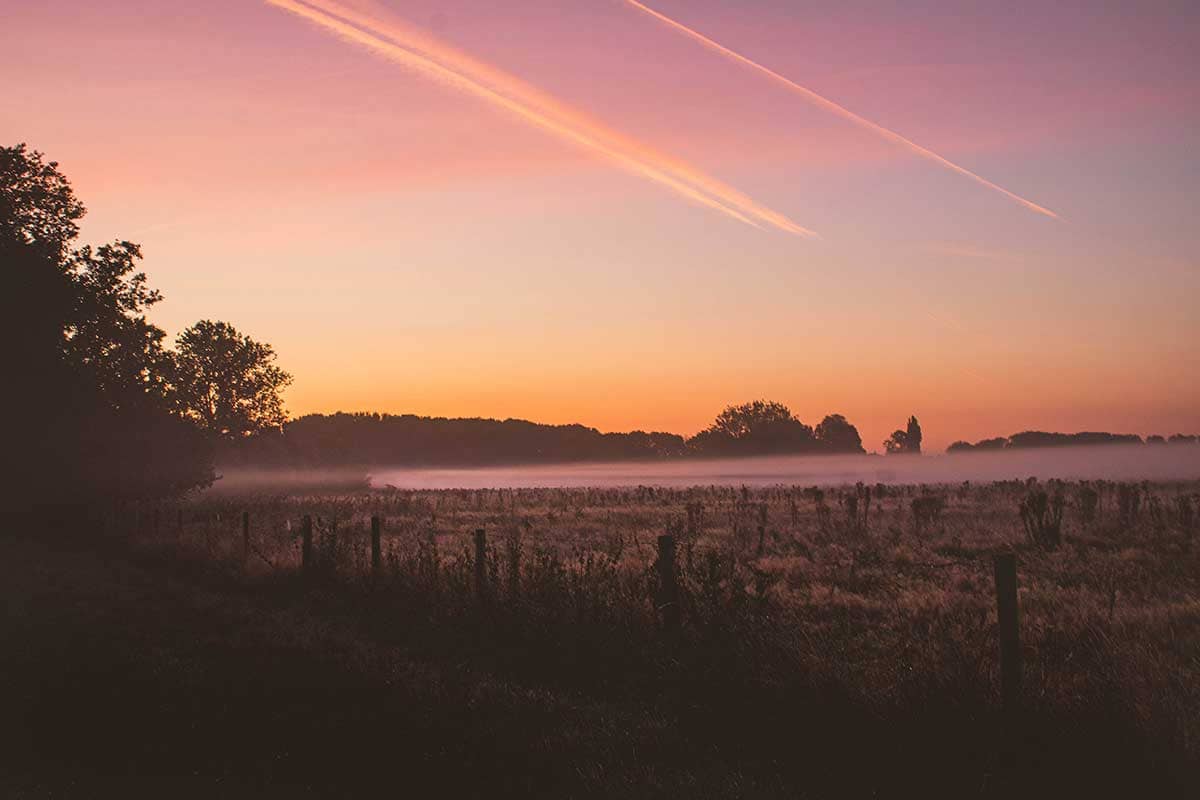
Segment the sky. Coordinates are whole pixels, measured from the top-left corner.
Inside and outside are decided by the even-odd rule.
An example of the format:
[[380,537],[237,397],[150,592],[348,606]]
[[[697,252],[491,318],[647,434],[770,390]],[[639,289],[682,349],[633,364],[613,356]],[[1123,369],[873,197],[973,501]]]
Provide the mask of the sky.
[[[263,0],[0,0],[0,143],[26,142],[58,162],[89,209],[82,239],[140,241],[151,282],[165,294],[152,319],[173,335],[199,319],[223,319],[274,347],[295,380],[285,399],[292,414],[356,410],[584,423],[605,430],[699,431],[726,405],[762,397],[782,401],[810,425],[836,411],[858,425],[869,451],[916,413],[929,448],[1029,429],[1200,433],[1200,228],[1195,219],[1200,187],[1200,5],[1193,3],[784,2],[780,0],[645,0],[651,8],[1058,216],[1053,219],[848,121],[619,0],[342,0],[442,54],[456,53],[574,121],[573,139],[462,86]],[[663,171],[716,186],[720,199],[687,195]],[[633,168],[611,154],[616,146],[654,163]]]

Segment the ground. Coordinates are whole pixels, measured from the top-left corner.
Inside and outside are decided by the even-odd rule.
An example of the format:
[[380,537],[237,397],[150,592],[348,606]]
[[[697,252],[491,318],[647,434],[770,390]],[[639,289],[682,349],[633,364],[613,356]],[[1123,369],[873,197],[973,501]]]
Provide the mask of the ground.
[[[0,782],[12,797],[196,796],[346,796],[399,788],[458,796],[585,797],[814,797],[920,793],[930,796],[1177,794],[1197,785],[1195,750],[1188,738],[1197,689],[1186,676],[1198,668],[1195,556],[1177,533],[1073,531],[1058,551],[1020,550],[1030,709],[1011,736],[996,702],[990,594],[972,559],[995,545],[996,528],[967,497],[941,519],[914,530],[900,512],[913,497],[892,497],[878,522],[844,524],[780,495],[762,546],[751,530],[727,564],[698,544],[681,588],[688,599],[683,633],[665,637],[642,590],[637,542],[623,544],[629,574],[601,568],[574,532],[564,560],[535,546],[527,524],[520,598],[507,597],[503,546],[490,556],[496,592],[483,607],[470,591],[470,562],[444,541],[435,603],[425,602],[420,543],[390,546],[389,581],[258,573],[226,552],[217,567],[158,531],[153,547],[140,538],[23,529],[0,540],[0,576],[5,612],[0,630],[0,700],[3,706]],[[588,496],[591,507],[529,511],[538,525],[656,527],[678,497]],[[386,518],[393,536],[405,515],[433,513],[467,543],[489,499],[382,495],[334,503],[360,516],[372,504],[405,512]],[[188,507],[188,526],[204,518],[197,540],[240,553],[239,500]],[[328,499],[298,498],[254,505],[254,519],[329,511]],[[1109,560],[1132,569],[1126,583],[1098,584]],[[732,590],[739,569],[763,586]],[[343,550],[352,539],[350,514],[338,529]],[[718,503],[710,497],[708,516],[725,519]],[[762,511],[749,497],[750,528]],[[720,540],[719,523],[697,535]],[[681,521],[681,562],[689,550]]]

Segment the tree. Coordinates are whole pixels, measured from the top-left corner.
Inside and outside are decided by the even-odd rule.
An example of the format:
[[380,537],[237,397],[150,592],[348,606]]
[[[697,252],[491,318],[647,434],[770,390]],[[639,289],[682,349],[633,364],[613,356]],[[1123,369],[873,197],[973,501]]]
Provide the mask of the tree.
[[815,430],[815,436],[828,452],[839,453],[864,453],[861,437],[856,427],[847,421],[842,414],[833,414],[825,417]]
[[883,443],[887,454],[908,454],[919,455],[921,452],[922,432],[916,416],[910,416],[905,430],[897,430]]
[[0,148],[0,265],[12,289],[3,295],[3,347],[15,444],[23,469],[10,488],[30,506],[49,503],[63,507],[104,499],[158,496],[212,483],[211,452],[191,425],[171,412],[162,391],[167,375],[162,331],[148,322],[144,311],[160,298],[141,273],[131,274],[141,251],[132,242],[72,249],[85,210],[65,176],[39,153],[19,145]]
[[45,162],[42,153],[29,150],[24,143],[12,147],[0,147],[0,243],[9,247],[27,250],[31,256],[59,265],[63,262],[71,243],[78,234],[77,221],[85,215],[86,209],[75,196],[69,182],[58,170],[58,162]]
[[921,447],[923,437],[920,425],[915,416],[910,416],[907,424],[906,435],[906,444],[908,452],[919,455],[922,451]]
[[727,407],[716,419],[712,425],[692,438],[689,443],[696,452],[714,455],[735,454],[756,454],[815,451],[817,447],[813,429],[797,419],[787,407],[780,403],[758,400],[749,403]]
[[261,431],[281,428],[287,418],[280,392],[292,382],[292,376],[274,364],[276,354],[270,345],[256,342],[227,323],[203,320],[179,334],[174,360],[173,397],[178,410],[208,431],[219,436],[238,438]]
[[74,251],[66,262],[68,273],[77,289],[76,308],[66,331],[66,356],[74,370],[90,373],[97,387],[112,405],[122,407],[164,404],[171,359],[164,347],[165,331],[147,321],[146,311],[162,299],[161,293],[149,287],[145,273],[133,271],[142,256],[140,246],[125,240],[94,249],[86,246]]

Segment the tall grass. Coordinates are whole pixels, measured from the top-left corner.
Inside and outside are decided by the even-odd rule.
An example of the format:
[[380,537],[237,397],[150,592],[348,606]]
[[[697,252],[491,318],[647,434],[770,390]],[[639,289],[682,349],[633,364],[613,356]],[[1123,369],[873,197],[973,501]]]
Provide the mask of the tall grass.
[[[435,659],[454,659],[560,691],[593,693],[655,704],[753,758],[785,758],[790,718],[826,728],[830,737],[821,747],[840,747],[888,722],[888,729],[971,760],[967,729],[981,753],[990,749],[998,709],[998,662],[991,556],[1004,550],[1018,555],[1029,765],[1051,751],[1066,764],[1119,756],[1168,781],[1200,766],[1200,556],[1194,542],[1200,483],[1131,484],[1010,481],[979,485],[737,489],[725,487],[471,491],[390,491],[200,499],[183,508],[183,528],[161,523],[155,536],[140,513],[137,545],[180,559],[218,565],[233,580],[357,619],[370,635],[400,642]],[[677,538],[679,631],[668,633],[662,625],[655,542],[666,531]],[[298,519],[314,517],[317,563],[306,577],[299,573]],[[872,741],[898,770],[917,763],[907,741]],[[383,570],[372,574],[369,537],[371,515],[383,518]],[[487,531],[483,596],[478,590],[471,532]],[[253,548],[249,563],[242,560],[239,515],[250,512]]]

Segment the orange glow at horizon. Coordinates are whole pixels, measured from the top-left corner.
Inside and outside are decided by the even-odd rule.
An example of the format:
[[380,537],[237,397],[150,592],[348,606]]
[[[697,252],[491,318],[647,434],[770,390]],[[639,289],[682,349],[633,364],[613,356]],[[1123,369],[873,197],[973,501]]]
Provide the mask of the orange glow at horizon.
[[[150,317],[171,336],[202,319],[221,319],[274,348],[295,381],[284,397],[291,414],[364,411],[501,418],[695,434],[728,405],[761,398],[785,403],[808,425],[842,412],[873,450],[912,413],[922,421],[928,449],[1028,429],[1158,434],[1200,433],[1200,228],[1193,220],[1200,183],[1193,133],[1200,125],[1200,73],[1189,71],[1200,7],[1161,12],[1105,3],[1082,16],[1067,6],[1022,0],[1004,6],[932,0],[914,8],[888,0],[804,6],[772,0],[639,0],[875,122],[1064,214],[1060,225],[881,134],[747,64],[623,3],[520,0],[283,0],[307,19],[264,1],[49,0],[7,4],[0,40],[0,144],[26,143],[59,163],[87,208],[79,243],[140,242],[150,285],[165,296]],[[822,235],[800,242],[779,233],[794,220]]]
[[371,51],[431,79],[485,101],[549,133],[597,153],[630,172],[665,187],[687,199],[757,228],[761,222],[797,236],[814,237],[815,233],[686,164],[664,156],[592,121],[497,69],[485,65],[396,22],[375,18],[331,0],[264,0],[269,4],[288,11],[328,30],[347,41],[364,46]]

